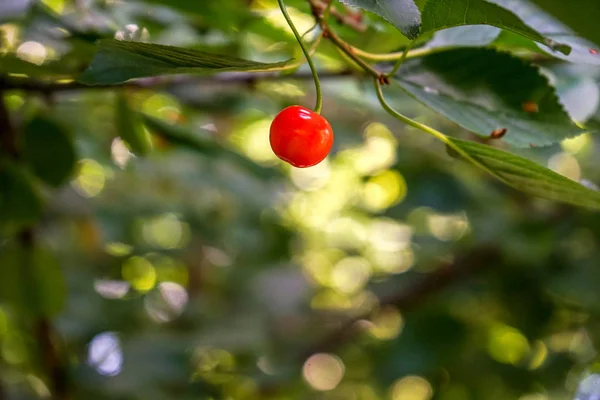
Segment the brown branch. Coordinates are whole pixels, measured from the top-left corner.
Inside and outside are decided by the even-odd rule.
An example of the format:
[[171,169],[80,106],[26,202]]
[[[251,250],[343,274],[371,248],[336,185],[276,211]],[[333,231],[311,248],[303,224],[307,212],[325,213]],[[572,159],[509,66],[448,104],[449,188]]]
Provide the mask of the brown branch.
[[57,348],[53,340],[55,335],[53,327],[50,321],[46,318],[39,318],[35,328],[36,338],[40,346],[41,353],[47,373],[50,384],[49,389],[55,399],[60,400],[65,400],[69,399],[68,380],[68,374],[64,364],[58,353]]
[[[213,84],[250,84],[261,81],[280,80],[304,80],[313,79],[311,73],[305,72],[289,75],[283,75],[279,72],[263,72],[259,73],[241,72],[227,72],[208,77],[200,77],[192,75],[180,75],[143,78],[114,85],[87,85],[75,81],[67,83],[59,83],[26,78],[0,77],[0,90],[20,90],[45,94],[67,91],[88,90],[118,90],[122,88],[143,89],[156,89],[183,86]],[[320,79],[330,79],[362,76],[349,70],[327,71],[319,73]]]
[[[53,399],[60,400],[69,400],[68,385],[68,376],[66,368],[60,356],[54,339],[55,335],[54,329],[50,320],[44,316],[40,316],[34,323],[34,329],[33,334],[39,346],[40,357],[48,379],[49,385],[49,389]],[[29,252],[35,245],[35,237],[32,229],[27,229],[19,234],[19,240],[22,246]],[[28,279],[33,280],[37,278],[31,272],[30,267]],[[37,296],[37,302],[39,305],[40,300]]]
[[[50,320],[44,316],[39,316],[34,322],[33,335],[39,347],[40,356],[48,381],[48,386],[53,399],[60,400],[69,400],[68,383],[68,376],[66,368],[55,344],[55,332]],[[30,228],[23,231],[19,234],[19,241],[23,247],[29,253],[35,245],[34,231]],[[26,271],[28,274],[27,279],[32,281],[37,278],[32,272],[32,267]],[[38,305],[41,301],[37,295],[32,293],[36,298]]]
[[326,20],[318,3],[321,0],[308,0],[310,6],[315,19],[317,23],[320,27],[323,33],[323,37],[329,40],[333,44],[346,56],[359,66],[367,73],[374,77],[384,84],[388,83],[386,75],[375,68],[356,54],[353,47],[331,30]]
[[[413,310],[433,297],[462,279],[470,276],[488,267],[498,260],[501,255],[499,248],[492,246],[484,246],[458,256],[453,262],[443,263],[436,271],[425,276],[411,285],[405,290],[380,299],[379,304],[382,306],[391,305],[396,307],[405,313]],[[344,322],[341,327],[330,333],[302,354],[302,360],[315,353],[334,350],[349,340],[357,333],[356,324],[359,320],[369,319],[375,310],[373,310],[365,314],[350,319]]]
[[[33,336],[39,344],[40,357],[44,362],[44,366],[48,378],[50,390],[53,398],[63,400],[68,400],[66,368],[62,362],[53,341],[53,328],[51,323],[46,317],[38,317],[34,323],[34,327]],[[0,142],[2,145],[0,149],[15,158],[19,157],[17,142],[17,131],[10,122],[8,110],[4,101],[2,87],[0,87]],[[34,246],[34,234],[32,229],[28,228],[19,233],[18,238],[19,242],[28,254]],[[32,268],[28,268],[25,272],[28,274],[28,282],[37,278],[34,274]],[[32,292],[30,296],[37,296],[38,293]]]
[[[330,11],[330,15],[336,19],[339,24],[345,25],[356,31],[363,33],[367,30],[367,26],[363,23],[362,18],[362,14],[359,12],[350,12],[346,6],[345,9],[348,13],[343,13],[332,7]],[[322,14],[327,6],[327,2],[319,0],[312,0],[311,4],[314,8],[314,10]]]

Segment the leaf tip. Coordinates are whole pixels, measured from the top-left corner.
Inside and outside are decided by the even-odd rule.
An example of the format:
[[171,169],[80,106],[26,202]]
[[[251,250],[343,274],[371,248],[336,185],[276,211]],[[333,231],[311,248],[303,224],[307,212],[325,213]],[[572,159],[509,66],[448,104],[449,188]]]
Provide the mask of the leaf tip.
[[551,49],[555,51],[558,51],[563,54],[567,56],[570,55],[570,54],[572,50],[571,46],[567,45],[548,38],[545,39],[545,44]]

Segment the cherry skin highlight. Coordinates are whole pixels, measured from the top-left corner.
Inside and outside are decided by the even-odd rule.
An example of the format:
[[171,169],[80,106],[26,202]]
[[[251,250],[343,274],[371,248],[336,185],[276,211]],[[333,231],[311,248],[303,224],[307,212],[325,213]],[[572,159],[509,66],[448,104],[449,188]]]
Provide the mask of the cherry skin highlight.
[[298,168],[304,168],[313,166],[321,162],[330,152],[333,142],[334,136],[332,128],[325,118],[311,110],[304,107],[295,105],[283,109],[274,119],[270,128],[270,145],[275,154],[281,159]]

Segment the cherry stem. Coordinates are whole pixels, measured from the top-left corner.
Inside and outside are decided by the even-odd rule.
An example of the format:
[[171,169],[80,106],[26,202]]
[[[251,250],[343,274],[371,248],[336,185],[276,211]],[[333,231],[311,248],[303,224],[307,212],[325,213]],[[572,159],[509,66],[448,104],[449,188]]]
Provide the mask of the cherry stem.
[[320,113],[322,108],[322,94],[320,82],[317,71],[315,67],[310,54],[302,40],[302,38],[296,28],[282,0],[278,0],[279,6],[281,11],[285,18],[302,50],[311,70],[312,75],[315,83],[316,95],[316,104],[314,110],[316,113]]
[[378,79],[374,79],[374,85],[378,100],[384,109],[392,116],[408,125],[420,130],[434,137],[445,144],[474,165],[494,176],[500,180],[508,184],[504,178],[474,158],[454,142],[446,135],[428,126],[403,115],[391,107],[384,97],[381,85]]
[[326,21],[328,18],[331,12],[332,7],[334,2],[334,0],[328,0],[328,2],[322,14],[322,16],[321,18]]
[[401,57],[398,59],[393,68],[388,74],[385,75],[388,77],[393,77],[399,69],[406,59],[409,52],[412,48],[415,43],[415,40],[412,40],[407,46],[404,50]]
[[324,34],[330,41],[334,43],[336,47],[364,70],[369,73],[374,77],[379,78],[382,74],[366,62],[359,57],[354,54],[351,46],[349,45],[333,32],[327,25],[323,24],[323,28]]

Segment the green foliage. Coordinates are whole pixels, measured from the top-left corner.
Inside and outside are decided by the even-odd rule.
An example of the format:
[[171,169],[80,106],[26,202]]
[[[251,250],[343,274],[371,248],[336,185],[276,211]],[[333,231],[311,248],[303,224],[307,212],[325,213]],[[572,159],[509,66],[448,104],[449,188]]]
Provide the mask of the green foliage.
[[148,155],[152,150],[152,144],[151,139],[148,134],[144,131],[141,120],[137,114],[131,110],[127,97],[123,94],[117,94],[116,99],[115,111],[116,113],[116,127],[117,125],[119,135],[123,141],[127,144],[133,153],[143,156]]
[[22,229],[35,223],[42,216],[42,206],[41,201],[32,181],[31,177],[13,162],[6,159],[0,159],[0,234],[15,233]]
[[210,137],[211,133],[207,131],[197,130],[195,131],[204,135],[201,136],[195,133],[167,123],[156,118],[144,115],[143,118],[144,122],[149,129],[159,135],[168,142],[174,145],[180,146],[209,157],[226,159],[251,174],[261,179],[268,179],[277,175],[277,173],[258,165],[246,157],[220,144]]
[[450,139],[451,143],[490,171],[504,182],[519,190],[534,196],[594,209],[600,209],[600,191],[587,188],[552,171],[542,167],[524,158],[484,145],[473,142],[456,139]]
[[311,169],[294,169],[278,160],[268,145],[272,118],[287,105],[314,105],[315,86],[303,56],[275,0],[168,1],[0,0],[0,399],[177,399],[532,400],[572,399],[578,382],[598,368],[600,252],[599,138],[600,61],[595,4],[535,0],[451,1],[334,0],[327,21],[321,18],[327,2],[320,0],[284,0],[317,66],[324,94],[322,114],[333,126],[336,142],[327,160]]
[[77,157],[75,153],[74,145],[70,135],[60,124],[45,116],[41,115],[36,115],[25,127],[22,136],[22,148],[23,156],[32,169],[36,176],[49,185],[56,187],[60,186],[71,177]]
[[19,312],[36,316],[53,317],[61,311],[65,303],[66,297],[66,284],[58,261],[52,252],[46,249],[36,248],[30,248],[26,246],[15,246],[2,249],[0,256],[0,265],[2,265],[2,279],[0,283],[0,299],[17,308]]
[[286,62],[267,64],[240,59],[223,55],[219,55],[162,45],[112,40],[100,40],[98,44],[98,51],[88,69],[79,77],[79,81],[90,85],[101,84],[117,84],[133,78],[155,76],[169,74],[194,73],[209,73],[233,71],[261,71],[279,68],[285,66]]
[[467,25],[450,28],[436,32],[432,40],[427,43],[426,47],[431,48],[435,48],[483,46],[490,44],[501,34],[501,30],[493,26],[473,25]]
[[459,49],[445,51],[429,55],[407,63],[398,73],[398,83],[406,91],[427,106],[463,127],[483,137],[489,137],[494,130],[504,128],[508,129],[503,141],[518,147],[546,146],[566,138],[582,133],[582,129],[576,126],[564,110],[554,89],[536,67],[509,54],[489,49]]
[[[557,52],[551,52],[552,56],[575,63],[600,65],[600,58],[592,51],[597,47],[593,43],[579,36],[576,29],[574,30],[560,22],[561,15],[556,14],[552,15],[547,14],[529,0],[525,0],[517,2],[510,0],[496,0],[496,3],[510,9],[531,27],[539,31],[543,31],[547,37],[566,44],[571,48],[571,52],[567,55]],[[538,44],[542,50],[547,50],[547,47]]]
[[362,8],[379,15],[391,23],[410,39],[414,39],[419,35],[421,23],[421,17],[419,9],[413,0],[401,0],[397,1],[389,0],[343,0],[342,2],[349,5]]
[[513,12],[489,2],[482,0],[465,0],[453,1],[449,3],[445,0],[430,0],[426,4],[423,14],[422,32],[424,33],[457,26],[486,24],[514,32],[547,46],[568,56],[571,50],[569,46],[545,37],[541,34],[527,25],[516,16]]

